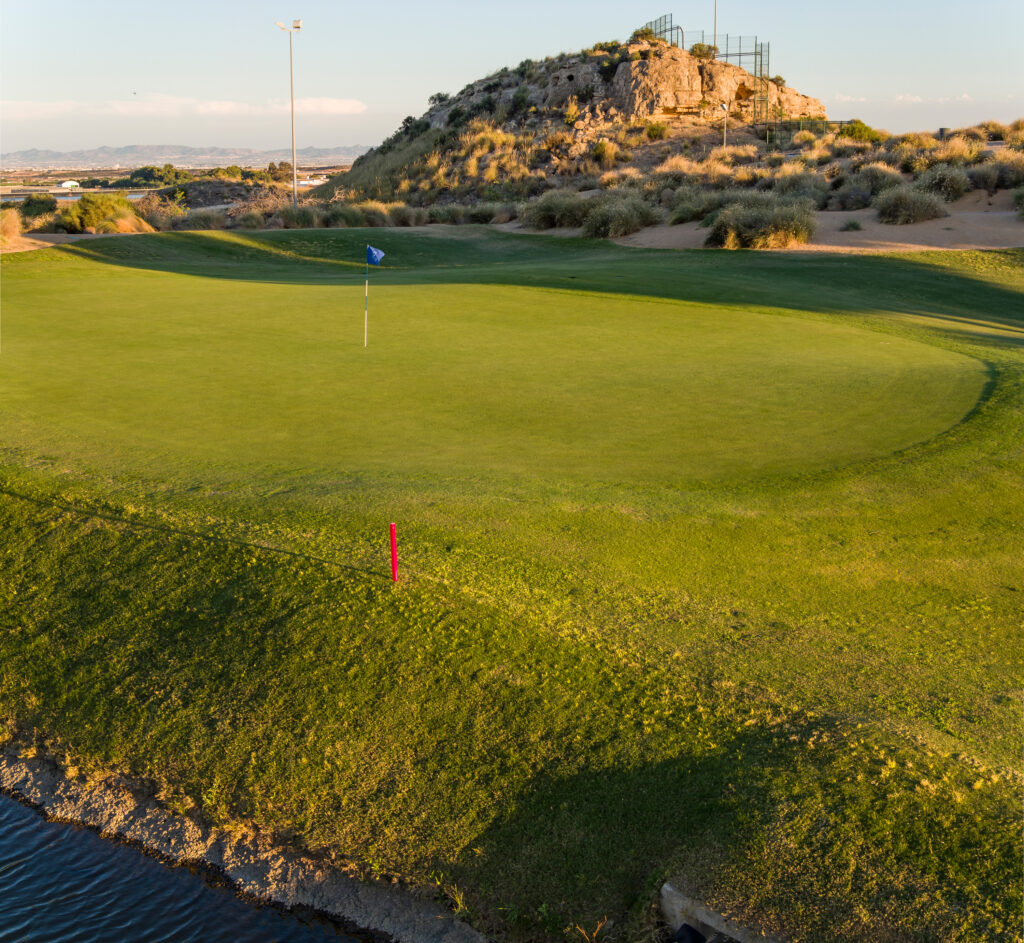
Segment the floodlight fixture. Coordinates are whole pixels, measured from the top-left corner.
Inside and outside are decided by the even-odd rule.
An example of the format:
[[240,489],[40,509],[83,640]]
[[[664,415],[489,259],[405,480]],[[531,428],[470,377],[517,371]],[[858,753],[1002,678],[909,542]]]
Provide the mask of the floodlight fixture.
[[293,21],[292,28],[297,30],[302,28],[302,19],[294,19]]

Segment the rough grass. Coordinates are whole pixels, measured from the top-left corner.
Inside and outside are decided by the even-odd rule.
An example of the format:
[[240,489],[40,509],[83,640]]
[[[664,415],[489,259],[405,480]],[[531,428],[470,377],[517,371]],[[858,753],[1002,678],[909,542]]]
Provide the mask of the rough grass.
[[21,232],[21,216],[17,209],[6,208],[0,211],[0,237],[5,242],[13,240],[19,236]]
[[[1018,940],[1020,911],[1019,648],[1024,373],[1019,334],[1024,255],[1010,252],[860,258],[650,252],[465,229],[381,232],[388,255],[371,288],[370,348],[362,349],[363,232],[176,233],[99,241],[3,259],[4,363],[0,387],[4,485],[0,497],[0,715],[63,745],[87,768],[116,767],[161,781],[174,804],[220,822],[247,821],[380,874],[399,874],[458,896],[475,924],[500,939],[563,941],[563,929],[614,917],[620,939],[635,939],[660,879],[673,872],[716,908],[806,941],[902,939]],[[402,582],[387,580],[387,521],[399,521]]]

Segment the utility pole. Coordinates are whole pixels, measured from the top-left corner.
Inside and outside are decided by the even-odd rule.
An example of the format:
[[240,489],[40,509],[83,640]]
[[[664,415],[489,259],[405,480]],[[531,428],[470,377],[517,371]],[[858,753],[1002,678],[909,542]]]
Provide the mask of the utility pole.
[[293,182],[293,204],[297,209],[297,177],[295,129],[294,84],[292,38],[292,34],[302,28],[302,19],[295,19],[290,29],[279,21],[274,24],[284,31],[288,33],[289,43],[290,96],[291,108],[291,138]]

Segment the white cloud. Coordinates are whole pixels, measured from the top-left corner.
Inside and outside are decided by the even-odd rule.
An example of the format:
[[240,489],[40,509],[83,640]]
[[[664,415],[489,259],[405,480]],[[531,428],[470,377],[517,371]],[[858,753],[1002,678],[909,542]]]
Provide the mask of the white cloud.
[[[133,118],[198,116],[245,117],[275,115],[290,112],[290,102],[274,99],[257,104],[227,100],[202,100],[194,98],[155,94],[140,97],[102,102],[79,102],[68,100],[51,102],[6,100],[0,103],[0,112],[6,121],[22,121],[52,118],[71,115],[110,116]],[[362,114],[367,110],[366,103],[353,99],[319,97],[296,99],[295,106],[296,115],[323,116],[338,116]]]
[[840,93],[835,95],[834,98],[837,102],[846,103],[862,103],[868,100],[864,97],[852,96]]
[[919,104],[924,102],[923,98],[917,95],[901,94],[897,94],[894,99],[895,102],[907,104]]

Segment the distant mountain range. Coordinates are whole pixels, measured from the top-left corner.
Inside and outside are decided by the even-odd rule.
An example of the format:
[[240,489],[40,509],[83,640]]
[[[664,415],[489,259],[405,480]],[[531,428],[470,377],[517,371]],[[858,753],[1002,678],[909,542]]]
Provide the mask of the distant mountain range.
[[[26,169],[132,169],[144,166],[170,164],[185,168],[195,168],[232,165],[263,167],[271,161],[291,160],[291,148],[262,151],[242,148],[204,147],[191,147],[178,145],[131,145],[122,147],[107,147],[63,152],[35,149],[0,154],[0,166],[7,170]],[[308,147],[297,149],[297,163],[301,166],[326,166],[349,162],[369,150],[369,146],[349,145],[329,148]]]

